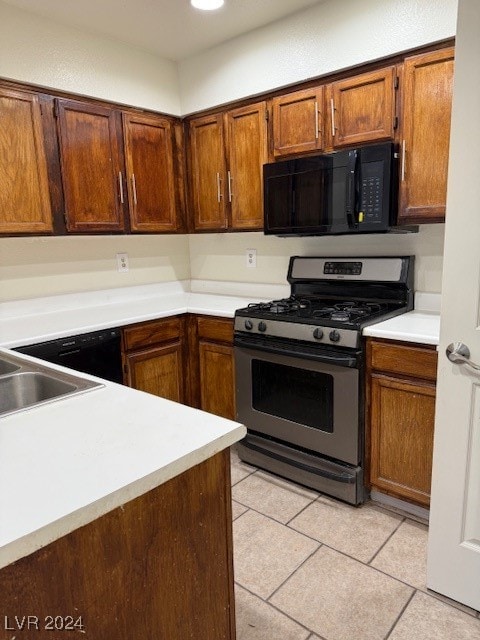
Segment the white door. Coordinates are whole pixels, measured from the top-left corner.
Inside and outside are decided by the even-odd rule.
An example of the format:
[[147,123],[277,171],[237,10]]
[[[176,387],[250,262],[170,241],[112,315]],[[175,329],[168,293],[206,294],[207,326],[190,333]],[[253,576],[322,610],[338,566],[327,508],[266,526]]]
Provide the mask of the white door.
[[428,587],[476,609],[480,609],[480,372],[461,360],[453,364],[446,356],[446,348],[450,343],[462,342],[469,348],[471,361],[480,365],[480,36],[480,2],[476,0],[459,0],[451,139],[449,169],[439,359],[428,560]]

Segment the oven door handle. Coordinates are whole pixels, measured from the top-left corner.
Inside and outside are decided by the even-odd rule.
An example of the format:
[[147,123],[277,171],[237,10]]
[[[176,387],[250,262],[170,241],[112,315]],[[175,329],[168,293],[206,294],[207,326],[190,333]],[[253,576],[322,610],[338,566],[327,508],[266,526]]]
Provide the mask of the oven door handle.
[[234,346],[241,348],[246,348],[276,354],[289,356],[297,358],[305,358],[323,363],[353,368],[358,367],[358,356],[354,356],[347,354],[329,354],[318,351],[310,351],[303,349],[296,350],[285,346],[259,344],[252,341],[243,339],[237,336],[234,340]]
[[253,450],[290,466],[294,466],[304,471],[318,475],[337,482],[348,484],[354,484],[356,480],[355,474],[341,473],[337,473],[308,465],[265,449],[259,447],[247,441],[242,441],[242,446]]

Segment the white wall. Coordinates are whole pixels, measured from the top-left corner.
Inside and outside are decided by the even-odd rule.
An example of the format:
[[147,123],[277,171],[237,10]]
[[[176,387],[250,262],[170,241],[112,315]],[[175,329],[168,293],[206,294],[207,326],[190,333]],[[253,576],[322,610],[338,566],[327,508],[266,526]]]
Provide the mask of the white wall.
[[[299,238],[278,238],[274,236],[265,236],[261,233],[207,234],[189,235],[191,275],[192,279],[203,280],[285,284],[289,257],[295,255],[342,256],[395,255],[415,255],[415,289],[419,291],[441,292],[444,228],[443,224],[421,226],[418,234],[400,234]],[[251,248],[257,248],[257,268],[246,268],[245,250]]]
[[454,36],[456,27],[457,0],[327,0],[325,2],[225,43],[179,63],[179,68],[182,114],[189,113],[359,64],[412,48]]
[[154,110],[176,115],[180,115],[179,85],[176,64],[117,41],[91,34],[81,30],[62,25],[4,3],[0,1],[0,77],[16,80]]
[[[172,236],[125,236],[46,237],[8,238],[0,239],[0,301],[44,296],[81,291],[147,284],[164,281],[184,280],[190,278],[188,237],[184,235]],[[127,252],[129,257],[129,272],[120,273],[116,270],[116,252]]]

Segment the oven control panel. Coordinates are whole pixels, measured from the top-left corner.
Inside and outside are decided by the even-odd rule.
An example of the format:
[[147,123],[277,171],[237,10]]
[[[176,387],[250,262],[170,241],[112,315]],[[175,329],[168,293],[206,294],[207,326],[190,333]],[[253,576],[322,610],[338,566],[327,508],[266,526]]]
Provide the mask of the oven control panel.
[[273,320],[261,320],[257,318],[236,316],[234,327],[235,331],[245,333],[303,341],[319,344],[350,348],[357,348],[360,343],[360,334],[357,330],[317,326],[310,324],[305,324],[297,322],[293,323]]
[[324,266],[323,273],[327,275],[349,275],[347,276],[356,275],[361,275],[362,271],[362,262],[349,262],[343,261],[339,262],[335,261],[325,261]]

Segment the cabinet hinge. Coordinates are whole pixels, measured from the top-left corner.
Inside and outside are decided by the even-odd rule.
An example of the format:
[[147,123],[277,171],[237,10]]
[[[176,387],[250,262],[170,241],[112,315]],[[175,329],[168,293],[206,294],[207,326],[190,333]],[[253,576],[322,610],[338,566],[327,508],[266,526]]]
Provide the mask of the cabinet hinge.
[[394,88],[397,89],[399,88],[399,76],[396,76],[394,82]]
[[395,116],[393,122],[393,129],[397,129],[398,128],[399,120],[398,116]]
[[68,213],[64,212],[63,215],[64,222],[66,227],[68,227],[68,219],[67,214]]
[[59,106],[58,99],[55,99],[54,102],[53,114],[55,118],[58,118],[59,114]]
[[269,113],[267,108],[265,111],[265,119],[268,123],[269,119]]

